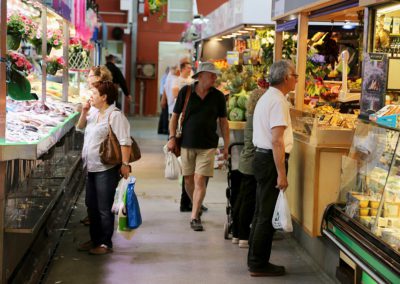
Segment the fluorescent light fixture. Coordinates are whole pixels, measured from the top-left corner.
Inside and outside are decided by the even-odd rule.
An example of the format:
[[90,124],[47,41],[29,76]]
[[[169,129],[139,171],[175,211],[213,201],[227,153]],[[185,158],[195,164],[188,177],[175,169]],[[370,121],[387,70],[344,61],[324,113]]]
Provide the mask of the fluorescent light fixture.
[[249,33],[249,31],[245,30],[241,30],[239,31],[238,32],[238,33],[243,34]]
[[257,28],[264,28],[264,26],[262,25],[253,25],[250,27]]
[[380,9],[377,10],[378,13],[383,13],[383,14],[391,12],[398,10],[400,10],[400,4],[398,4],[390,6]]
[[224,35],[226,36],[222,36],[222,38],[227,39],[231,38],[231,36],[229,35]]
[[350,30],[348,29],[354,29],[356,26],[349,21],[345,21],[345,24],[341,27],[344,29]]
[[245,30],[250,31],[254,31],[257,29],[255,28],[244,28]]

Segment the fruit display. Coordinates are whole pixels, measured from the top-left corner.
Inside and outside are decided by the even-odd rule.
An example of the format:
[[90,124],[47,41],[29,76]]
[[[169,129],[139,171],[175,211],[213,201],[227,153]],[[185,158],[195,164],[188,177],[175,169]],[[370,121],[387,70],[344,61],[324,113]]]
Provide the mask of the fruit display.
[[246,92],[243,88],[239,93],[235,94],[231,94],[228,103],[228,119],[232,121],[245,121],[246,115],[247,102],[250,94],[250,92]]
[[228,110],[228,119],[232,121],[246,121],[246,105],[250,93],[258,87],[264,89],[268,88],[269,84],[265,79],[265,75],[264,66],[255,66],[249,65],[247,66],[232,66],[226,69],[222,69],[222,73],[220,77],[217,81],[217,84],[223,88],[222,92],[229,91]]
[[220,70],[225,69],[229,67],[226,59],[221,59],[219,60],[214,60],[213,62],[216,67],[216,68]]
[[348,80],[348,90],[354,91],[352,90],[360,92],[361,90],[362,83],[362,79],[360,78],[357,79],[353,81],[354,80]]

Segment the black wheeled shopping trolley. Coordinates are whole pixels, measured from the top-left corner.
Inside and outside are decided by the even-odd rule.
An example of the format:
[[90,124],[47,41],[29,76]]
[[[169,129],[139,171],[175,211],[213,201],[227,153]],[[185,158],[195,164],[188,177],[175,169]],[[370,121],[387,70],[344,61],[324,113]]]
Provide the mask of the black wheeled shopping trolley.
[[226,190],[227,204],[226,208],[227,220],[224,226],[224,238],[229,240],[232,236],[232,225],[233,221],[232,214],[232,210],[234,205],[240,189],[241,179],[242,174],[237,169],[232,171],[232,151],[233,147],[239,147],[245,144],[242,142],[235,142],[230,144],[228,148],[228,152],[229,156],[227,162],[227,171],[228,169],[227,178],[228,186]]

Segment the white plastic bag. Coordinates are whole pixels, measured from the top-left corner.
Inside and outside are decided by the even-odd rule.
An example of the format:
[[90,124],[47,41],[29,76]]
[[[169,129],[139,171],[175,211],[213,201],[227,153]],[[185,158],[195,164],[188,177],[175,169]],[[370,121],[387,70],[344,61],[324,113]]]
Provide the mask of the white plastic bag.
[[111,211],[115,214],[118,214],[120,207],[121,209],[124,205],[124,199],[125,193],[127,189],[128,184],[130,179],[121,178],[116,189],[115,195],[114,198],[114,203],[113,203]]
[[166,145],[164,146],[165,160],[165,178],[168,179],[174,180],[178,179],[181,174],[181,167],[176,156],[172,152],[168,151],[168,149]]
[[275,229],[281,229],[286,232],[292,232],[293,230],[292,221],[290,211],[285,193],[283,190],[280,190],[279,196],[278,196],[272,220],[272,224]]
[[136,229],[131,229],[127,227],[127,218],[125,206],[123,206],[119,208],[117,222],[118,222],[117,227],[117,231],[121,236],[127,240],[131,240],[134,235],[136,231]]

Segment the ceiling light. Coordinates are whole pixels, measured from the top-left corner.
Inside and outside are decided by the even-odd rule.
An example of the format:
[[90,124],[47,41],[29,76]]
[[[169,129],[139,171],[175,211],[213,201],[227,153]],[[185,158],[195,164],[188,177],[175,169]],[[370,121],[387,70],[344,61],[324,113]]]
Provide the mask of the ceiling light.
[[264,28],[264,26],[262,25],[252,25],[253,28]]
[[250,31],[254,31],[257,29],[253,28],[244,28],[245,30]]
[[345,21],[345,24],[341,27],[344,29],[354,29],[355,27],[356,26],[349,21]]
[[237,32],[243,34],[249,33],[249,31],[245,30],[241,30]]

